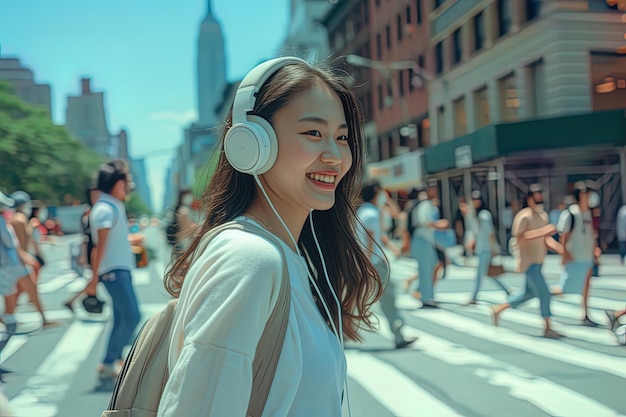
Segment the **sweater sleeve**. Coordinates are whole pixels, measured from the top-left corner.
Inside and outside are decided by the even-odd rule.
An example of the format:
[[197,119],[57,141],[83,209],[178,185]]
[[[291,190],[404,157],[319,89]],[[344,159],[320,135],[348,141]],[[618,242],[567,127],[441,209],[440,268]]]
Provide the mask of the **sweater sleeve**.
[[215,417],[245,417],[251,393],[252,379],[252,364],[257,346],[269,316],[277,300],[282,276],[282,256],[278,248],[264,238],[241,231],[228,230],[215,237],[191,268],[182,289],[178,315],[175,323],[170,356],[170,377],[164,391],[158,413],[160,417],[198,416]]

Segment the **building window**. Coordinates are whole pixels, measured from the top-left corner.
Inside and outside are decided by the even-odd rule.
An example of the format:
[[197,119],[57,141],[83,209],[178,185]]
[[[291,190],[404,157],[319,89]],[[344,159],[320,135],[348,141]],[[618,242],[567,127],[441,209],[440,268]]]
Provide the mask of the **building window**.
[[380,33],[377,33],[376,36],[376,52],[378,59],[382,59],[382,41]]
[[398,86],[400,98],[405,96],[405,88],[404,75],[404,71],[402,70],[401,69],[398,73]]
[[422,0],[416,0],[416,21],[419,26],[422,22]]
[[383,86],[384,85],[380,84],[378,86],[378,106],[379,110],[382,110],[384,107],[384,95]]
[[436,74],[441,74],[443,71],[444,62],[443,51],[443,41],[437,43],[435,49],[436,70]]
[[484,37],[484,20],[483,11],[474,16],[473,21],[474,25],[473,29],[474,33],[474,51],[480,51],[483,47],[485,35]]
[[515,83],[515,76],[513,73],[497,81],[498,85],[500,104],[500,108],[502,112],[501,121],[514,121],[518,119],[518,112],[520,105],[520,101]]
[[407,5],[406,10],[406,24],[409,25],[410,25],[412,21],[411,14],[411,6],[409,5]]
[[425,70],[425,59],[424,55],[419,55],[418,58],[418,67],[421,69]]
[[626,55],[618,53],[591,51],[590,55],[591,67],[590,82],[591,80],[592,108],[595,111],[617,109],[623,109],[626,102],[626,74],[623,69],[626,68]]
[[410,92],[414,91],[415,87],[414,83],[413,82],[414,79],[417,74],[415,72],[413,68],[411,68],[408,70],[409,74],[409,81],[408,79],[409,90]]
[[526,21],[531,21],[538,17],[540,12],[540,10],[541,0],[526,0]]
[[392,43],[391,40],[391,29],[390,25],[387,25],[386,28],[386,45],[388,50],[392,49],[391,48]]
[[474,92],[474,101],[475,119],[476,129],[489,125],[491,121],[490,120],[489,104],[487,92],[487,88],[486,86]]
[[503,36],[509,33],[511,24],[511,0],[498,0],[497,4],[498,6],[498,32],[499,36]]
[[437,135],[438,139],[440,142],[446,139],[446,135],[445,126],[446,126],[445,119],[445,106],[442,105],[437,108]]
[[542,59],[540,59],[529,66],[528,70],[529,84],[528,91],[531,95],[528,100],[529,112],[530,115],[536,117],[545,114],[545,106],[546,98],[545,94],[546,90],[545,65]]
[[453,60],[454,64],[457,64],[461,62],[462,56],[462,46],[461,29],[459,28],[453,32]]
[[401,41],[403,36],[403,29],[402,16],[403,15],[399,14],[397,16],[397,37],[398,41]]
[[463,96],[453,102],[454,122],[454,135],[455,137],[463,135],[467,133],[467,121],[465,103],[465,97]]

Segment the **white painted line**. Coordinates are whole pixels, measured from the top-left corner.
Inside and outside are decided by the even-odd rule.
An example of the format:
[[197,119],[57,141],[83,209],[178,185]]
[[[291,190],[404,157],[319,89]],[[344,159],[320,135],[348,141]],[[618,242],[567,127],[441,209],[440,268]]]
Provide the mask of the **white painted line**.
[[0,364],[4,363],[16,352],[27,342],[28,338],[26,335],[13,335],[9,340],[0,354]]
[[77,279],[78,275],[74,271],[67,273],[65,273],[45,282],[38,284],[38,289],[40,294],[51,293],[59,290],[65,287],[73,281]]
[[470,367],[476,375],[493,385],[508,388],[510,396],[529,402],[544,411],[547,415],[565,417],[593,416],[598,417],[623,417],[616,411],[600,403],[577,392],[539,376],[529,373],[523,369],[495,359],[484,354],[469,349],[462,345],[451,342],[407,326],[403,329],[407,336],[420,336],[413,348],[433,358],[452,365]]
[[138,286],[149,285],[151,282],[151,278],[150,271],[146,268],[139,269],[135,269],[131,271],[132,277],[132,282],[134,286]]
[[394,367],[367,354],[354,351],[346,351],[347,364],[349,377],[365,389],[382,405],[397,416],[409,416],[419,414],[420,417],[463,417],[443,402],[438,400]]
[[[554,329],[564,334],[569,338],[585,341],[591,343],[609,346],[619,346],[617,341],[612,332],[605,328],[594,328],[586,327],[577,324],[573,325],[569,325],[558,321],[558,317],[579,318],[582,316],[582,308],[573,306],[569,304],[558,302],[553,299],[551,303],[551,310],[554,315],[552,319]],[[508,309],[502,314],[501,319],[504,322],[512,322],[536,329],[544,329],[544,321],[539,312],[539,302],[536,300],[531,300],[525,305],[530,310],[535,309],[536,313],[515,309]],[[480,305],[468,307],[467,311],[485,316],[490,320],[492,310],[487,305]],[[441,301],[460,303],[466,301],[467,297],[462,298],[454,294],[443,294],[436,298]],[[590,314],[591,318],[601,324],[608,322],[607,318],[597,311],[592,311]],[[493,301],[494,297],[484,292],[479,294],[479,299],[483,300],[487,300],[495,305],[499,301]]]
[[605,372],[626,379],[626,368],[624,364],[624,358],[590,351],[582,348],[569,345],[559,341],[544,339],[520,334],[514,331],[499,327],[495,327],[445,310],[441,309],[435,311],[421,310],[412,314],[421,319],[430,321],[462,333],[550,359],[595,371]]
[[16,415],[24,416],[55,417],[57,413],[57,402],[64,399],[72,380],[71,376],[78,370],[91,351],[93,346],[102,335],[104,323],[94,323],[74,322],[65,333],[54,349],[47,357],[32,377],[28,379],[24,388],[19,395],[11,400],[10,405]]

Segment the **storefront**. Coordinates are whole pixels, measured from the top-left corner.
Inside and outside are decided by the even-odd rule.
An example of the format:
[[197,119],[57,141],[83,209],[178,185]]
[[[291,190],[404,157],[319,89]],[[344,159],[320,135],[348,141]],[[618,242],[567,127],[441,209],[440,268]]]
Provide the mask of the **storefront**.
[[445,217],[453,218],[458,207],[459,198],[466,196],[474,189],[480,189],[499,226],[499,238],[502,243],[506,238],[506,218],[502,214],[517,203],[523,203],[528,185],[537,182],[542,183],[545,190],[546,210],[554,209],[570,191],[572,184],[579,180],[590,180],[601,196],[601,237],[604,244],[611,245],[615,239],[615,218],[626,194],[626,109],[552,118],[540,119],[489,126],[467,135],[462,136],[426,149],[424,153],[424,178],[429,181],[436,181],[440,189]]

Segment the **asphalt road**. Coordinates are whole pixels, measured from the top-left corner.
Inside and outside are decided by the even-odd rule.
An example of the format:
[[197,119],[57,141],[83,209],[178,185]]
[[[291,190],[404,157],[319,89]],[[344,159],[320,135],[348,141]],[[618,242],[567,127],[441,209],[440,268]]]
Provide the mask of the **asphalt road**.
[[[346,345],[349,379],[347,397],[353,417],[538,417],[553,416],[576,417],[613,417],[626,415],[626,347],[619,344],[616,335],[605,328],[588,328],[580,325],[580,297],[570,295],[552,299],[555,329],[569,336],[560,341],[543,339],[537,301],[530,302],[520,309],[503,312],[500,328],[494,328],[491,322],[489,305],[505,301],[505,295],[491,282],[485,283],[477,306],[462,307],[472,289],[474,268],[450,266],[447,277],[438,284],[437,296],[442,308],[435,310],[422,310],[418,301],[402,291],[401,281],[415,272],[415,262],[405,257],[392,262],[392,279],[396,284],[397,302],[406,321],[405,334],[420,337],[412,347],[398,351],[393,349],[392,339],[384,319],[378,332],[364,334],[365,343]],[[69,246],[78,236],[66,236],[44,246],[48,265],[43,269],[39,286],[43,302],[50,318],[62,321],[61,326],[11,338],[0,357],[0,366],[12,370],[0,387],[18,417],[76,417],[99,416],[109,401],[111,387],[99,385],[95,369],[103,354],[108,333],[110,311],[107,307],[102,315],[91,315],[83,311],[77,302],[74,316],[62,306],[64,300],[84,286],[85,281],[69,269]],[[157,257],[146,267],[132,272],[145,319],[157,311],[169,300],[162,286],[162,275],[168,257],[164,237],[155,228],[146,231],[148,244],[156,249]],[[626,268],[619,265],[616,257],[609,255],[602,258],[601,277],[594,279],[591,297],[592,318],[601,323],[607,323],[603,310],[626,308]],[[25,325],[37,326],[39,319],[24,297],[18,309],[18,320]],[[558,259],[550,258],[544,270],[552,283],[557,283],[559,269]],[[502,278],[507,285],[518,290],[523,283],[521,276],[510,273]]]

